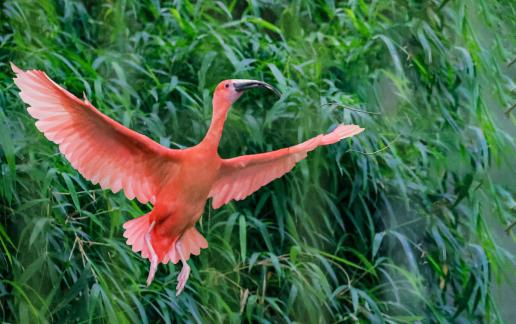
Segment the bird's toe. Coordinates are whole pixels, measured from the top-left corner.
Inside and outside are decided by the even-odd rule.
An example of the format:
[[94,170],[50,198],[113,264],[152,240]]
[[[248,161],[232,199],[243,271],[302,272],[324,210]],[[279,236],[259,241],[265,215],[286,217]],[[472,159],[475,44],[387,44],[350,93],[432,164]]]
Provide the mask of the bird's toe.
[[184,265],[182,270],[178,277],[178,282],[176,288],[176,296],[178,296],[184,289],[187,281],[189,277],[190,272],[190,268],[188,265]]

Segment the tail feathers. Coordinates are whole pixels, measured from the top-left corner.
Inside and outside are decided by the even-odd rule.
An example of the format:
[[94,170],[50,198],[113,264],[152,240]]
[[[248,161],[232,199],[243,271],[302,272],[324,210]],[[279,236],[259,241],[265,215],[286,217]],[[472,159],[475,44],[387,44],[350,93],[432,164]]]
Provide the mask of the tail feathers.
[[[208,248],[208,243],[205,238],[201,235],[195,227],[189,227],[183,234],[179,240],[174,240],[170,246],[168,251],[159,261],[165,264],[171,261],[175,264],[179,262],[180,256],[176,248],[176,243],[181,240],[182,251],[185,258],[187,261],[192,253],[194,255],[199,255],[202,248]],[[151,225],[149,215],[148,213],[137,218],[130,220],[123,224],[125,230],[123,236],[127,239],[126,243],[132,246],[133,252],[141,252],[142,257],[150,259],[150,252],[147,244],[145,240],[145,236],[149,230]],[[158,252],[163,251],[160,246],[156,246],[156,242],[152,242],[153,245],[158,255],[163,255]],[[153,237],[151,237],[151,242],[153,241]]]
[[145,241],[145,235],[148,231],[151,224],[150,225],[149,213],[139,217],[131,220],[124,223],[123,226],[125,230],[123,235],[127,240],[127,244],[132,246],[133,252],[141,252],[142,257],[146,258],[150,258],[150,254],[147,245]]
[[[208,243],[205,238],[201,235],[195,227],[191,227],[185,231],[179,240],[181,242],[182,250],[184,256],[187,261],[189,259],[191,254],[195,255],[199,255],[202,248],[208,248]],[[172,245],[168,253],[163,257],[162,263],[166,264],[170,261],[175,264],[180,261],[180,256],[176,248],[177,241],[172,244]]]

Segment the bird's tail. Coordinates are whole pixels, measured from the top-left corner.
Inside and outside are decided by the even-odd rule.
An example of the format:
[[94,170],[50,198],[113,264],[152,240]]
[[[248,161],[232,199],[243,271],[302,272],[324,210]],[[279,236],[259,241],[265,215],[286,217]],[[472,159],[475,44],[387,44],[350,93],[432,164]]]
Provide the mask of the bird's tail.
[[134,252],[141,252],[142,257],[149,259],[151,263],[147,280],[147,286],[149,286],[153,280],[159,263],[167,264],[171,260],[175,265],[180,259],[183,263],[183,269],[178,278],[177,294],[181,293],[184,288],[190,272],[190,268],[186,262],[190,257],[191,254],[199,256],[201,248],[207,248],[208,244],[206,240],[197,230],[194,226],[188,228],[180,234],[174,237],[166,236],[155,230],[156,222],[152,221],[149,213],[126,222],[123,226],[125,229],[124,235],[127,239],[127,244],[132,246]]
[[150,213],[148,213],[134,219],[128,221],[123,224],[125,230],[123,236],[127,239],[126,243],[132,246],[133,252],[141,252],[142,257],[150,259],[150,252],[147,245],[145,241],[145,236],[149,230],[150,226]]
[[207,240],[201,235],[197,229],[194,226],[189,228],[184,232],[180,238],[173,243],[169,251],[163,258],[161,262],[166,264],[170,261],[175,264],[180,261],[180,256],[176,247],[177,242],[181,242],[181,246],[183,254],[186,260],[190,259],[190,255],[199,255],[202,248],[207,248],[208,244]]
[[[157,253],[160,257],[159,262],[166,264],[171,261],[175,264],[180,260],[180,256],[175,245],[180,241],[183,254],[187,261],[192,253],[194,255],[199,255],[202,248],[207,248],[208,244],[206,240],[198,231],[195,227],[188,227],[180,237],[172,238],[162,238],[155,235],[155,231],[150,239]],[[145,236],[149,231],[151,225],[149,213],[128,221],[123,226],[125,230],[123,235],[127,240],[127,244],[132,246],[133,252],[141,252],[142,257],[149,259],[151,258],[151,254],[145,240]],[[164,253],[159,253],[162,251],[161,246],[158,248],[159,243],[164,241],[172,242]]]

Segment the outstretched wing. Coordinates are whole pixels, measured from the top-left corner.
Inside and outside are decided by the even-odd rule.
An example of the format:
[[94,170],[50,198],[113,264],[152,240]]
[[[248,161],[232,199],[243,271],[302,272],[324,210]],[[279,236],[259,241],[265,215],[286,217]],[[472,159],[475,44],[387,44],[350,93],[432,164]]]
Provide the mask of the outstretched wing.
[[159,191],[163,180],[178,168],[180,151],[166,148],[153,141],[147,137],[125,127],[98,111],[91,103],[79,99],[49,79],[45,73],[37,70],[23,71],[12,64],[12,68],[16,75],[15,82],[21,91],[20,96],[24,102],[30,105],[28,112],[37,120],[36,127],[50,140],[59,145],[59,149],[76,169],[86,178],[95,184],[99,183],[103,189],[108,188],[115,193],[122,189],[129,199],[137,198],[141,203],[154,202]]
[[307,153],[322,145],[327,145],[335,143],[345,138],[353,136],[365,130],[356,125],[340,125],[328,134],[321,134],[300,144],[290,147],[270,152],[260,154],[248,155],[223,160],[222,166],[219,175],[210,192],[209,196],[213,198],[212,205],[214,209],[218,208],[232,200],[242,200],[263,186],[289,172],[295,165],[298,162],[306,157]]

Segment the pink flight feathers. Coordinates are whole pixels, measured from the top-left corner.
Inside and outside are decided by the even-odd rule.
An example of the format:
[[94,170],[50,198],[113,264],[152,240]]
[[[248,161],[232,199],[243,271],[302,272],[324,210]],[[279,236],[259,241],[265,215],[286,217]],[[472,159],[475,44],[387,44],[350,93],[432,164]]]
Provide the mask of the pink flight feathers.
[[153,208],[149,213],[126,222],[124,236],[134,252],[138,252],[151,263],[146,285],[151,285],[159,263],[182,263],[183,267],[179,275],[176,290],[178,296],[184,289],[190,273],[188,262],[190,255],[199,255],[201,250],[208,247],[208,243],[195,226],[203,211],[207,200],[212,197],[212,206],[216,209],[233,200],[242,200],[263,186],[287,173],[311,151],[320,146],[328,145],[358,134],[364,130],[356,125],[338,125],[331,133],[319,135],[295,146],[265,153],[248,155],[227,159],[220,158],[217,151],[226,118],[233,103],[247,90],[253,88],[265,88],[280,94],[273,87],[263,82],[254,80],[225,80],[218,85],[214,93],[212,122],[206,135],[198,145],[184,150],[171,149],[164,147],[145,136],[127,128],[100,112],[85,97],[82,101],[51,80],[44,72],[36,70],[24,71],[11,64],[16,76],[14,80],[20,91],[20,98],[29,105],[28,113],[37,120],[36,127],[50,140],[58,145],[60,151],[81,174],[90,181],[114,192],[123,191],[127,198],[153,204]]

